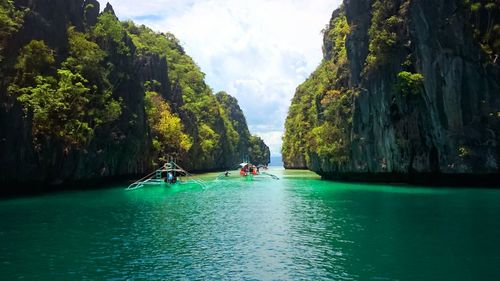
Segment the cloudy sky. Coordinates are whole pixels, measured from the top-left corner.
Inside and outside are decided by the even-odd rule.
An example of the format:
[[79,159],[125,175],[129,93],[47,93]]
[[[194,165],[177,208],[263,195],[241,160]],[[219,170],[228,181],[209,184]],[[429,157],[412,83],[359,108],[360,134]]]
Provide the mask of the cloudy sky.
[[215,92],[223,90],[236,97],[245,114],[251,132],[262,137],[269,146],[273,155],[280,155],[281,139],[283,134],[285,117],[296,87],[305,80],[320,62],[322,41],[321,31],[328,22],[334,9],[339,6],[341,0],[181,0],[151,0],[147,1],[125,0],[109,0],[120,20],[131,19],[140,24],[144,24],[157,31],[172,32],[182,43],[186,51],[195,61],[206,75],[206,80]]

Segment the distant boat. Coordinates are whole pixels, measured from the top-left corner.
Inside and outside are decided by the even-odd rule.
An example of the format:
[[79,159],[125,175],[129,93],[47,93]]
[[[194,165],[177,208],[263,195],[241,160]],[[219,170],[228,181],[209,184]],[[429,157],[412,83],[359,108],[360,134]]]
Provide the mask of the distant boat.
[[[272,174],[266,172],[264,171],[268,169],[266,165],[254,165],[248,162],[243,162],[239,164],[238,165],[239,175],[247,180],[253,180],[255,176],[256,177],[269,177],[276,180],[280,180],[278,179],[280,178]],[[221,179],[229,177],[231,173],[227,171],[218,175],[217,179]]]

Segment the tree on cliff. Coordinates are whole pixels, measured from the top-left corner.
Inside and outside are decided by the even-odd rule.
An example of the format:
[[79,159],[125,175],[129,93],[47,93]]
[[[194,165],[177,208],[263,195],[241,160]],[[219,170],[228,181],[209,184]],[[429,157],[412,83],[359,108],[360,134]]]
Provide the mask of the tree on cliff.
[[344,1],[342,6],[333,13],[329,24],[324,31],[323,60],[316,70],[297,89],[286,119],[283,152],[285,167],[307,167],[328,178],[345,177],[351,178],[363,175],[380,175],[389,181],[394,174],[399,179],[415,180],[414,174],[425,173],[434,175],[428,179],[443,177],[451,180],[454,175],[496,177],[499,171],[500,102],[499,69],[500,8],[496,0],[417,1],[376,0],[372,1]]
[[[219,101],[204,80],[205,75],[184,50],[173,34],[155,32],[144,26],[138,26],[131,22],[120,22],[109,3],[100,14],[99,2],[89,0],[55,1],[58,13],[37,1],[6,0],[0,2],[0,72],[0,97],[0,182],[29,180],[46,182],[85,179],[146,172],[169,155],[177,155],[185,168],[201,170],[224,169],[230,167],[248,153],[248,146],[241,148],[240,143],[250,138],[247,126],[236,126],[229,114],[231,110]],[[33,176],[26,180],[20,173],[20,169]],[[7,53],[10,59],[1,59]]]

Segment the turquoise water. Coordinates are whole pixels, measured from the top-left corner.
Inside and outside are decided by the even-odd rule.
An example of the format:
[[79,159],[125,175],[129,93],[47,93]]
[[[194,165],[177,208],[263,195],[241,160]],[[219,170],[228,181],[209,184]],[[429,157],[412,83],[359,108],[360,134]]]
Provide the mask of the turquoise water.
[[249,182],[238,178],[213,181],[215,174],[203,175],[208,186],[184,185],[169,188],[149,187],[127,192],[122,185],[103,190],[58,193],[35,197],[0,201],[0,275],[2,280],[110,280],[143,279],[184,280],[493,280],[500,276],[500,189],[458,189],[352,184],[322,181],[310,172],[273,170],[282,180],[258,179]]

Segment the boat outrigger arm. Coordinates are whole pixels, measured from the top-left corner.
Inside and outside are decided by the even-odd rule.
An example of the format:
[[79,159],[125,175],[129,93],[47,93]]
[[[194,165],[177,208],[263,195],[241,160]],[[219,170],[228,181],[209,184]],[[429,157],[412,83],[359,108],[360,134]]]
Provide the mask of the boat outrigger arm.
[[276,180],[280,180],[278,179],[280,178],[275,175],[265,172],[261,172],[260,175],[265,175],[270,177]]
[[[144,186],[145,185],[159,185],[167,183],[173,183],[177,182],[184,183],[194,183],[205,187],[205,183],[201,180],[192,178],[193,175],[188,172],[174,162],[172,161],[167,163],[166,163],[158,169],[131,184],[127,188],[127,190],[136,189]],[[181,180],[177,181],[177,176],[187,178],[187,180]],[[173,175],[174,180],[172,181],[168,180],[168,175]]]

